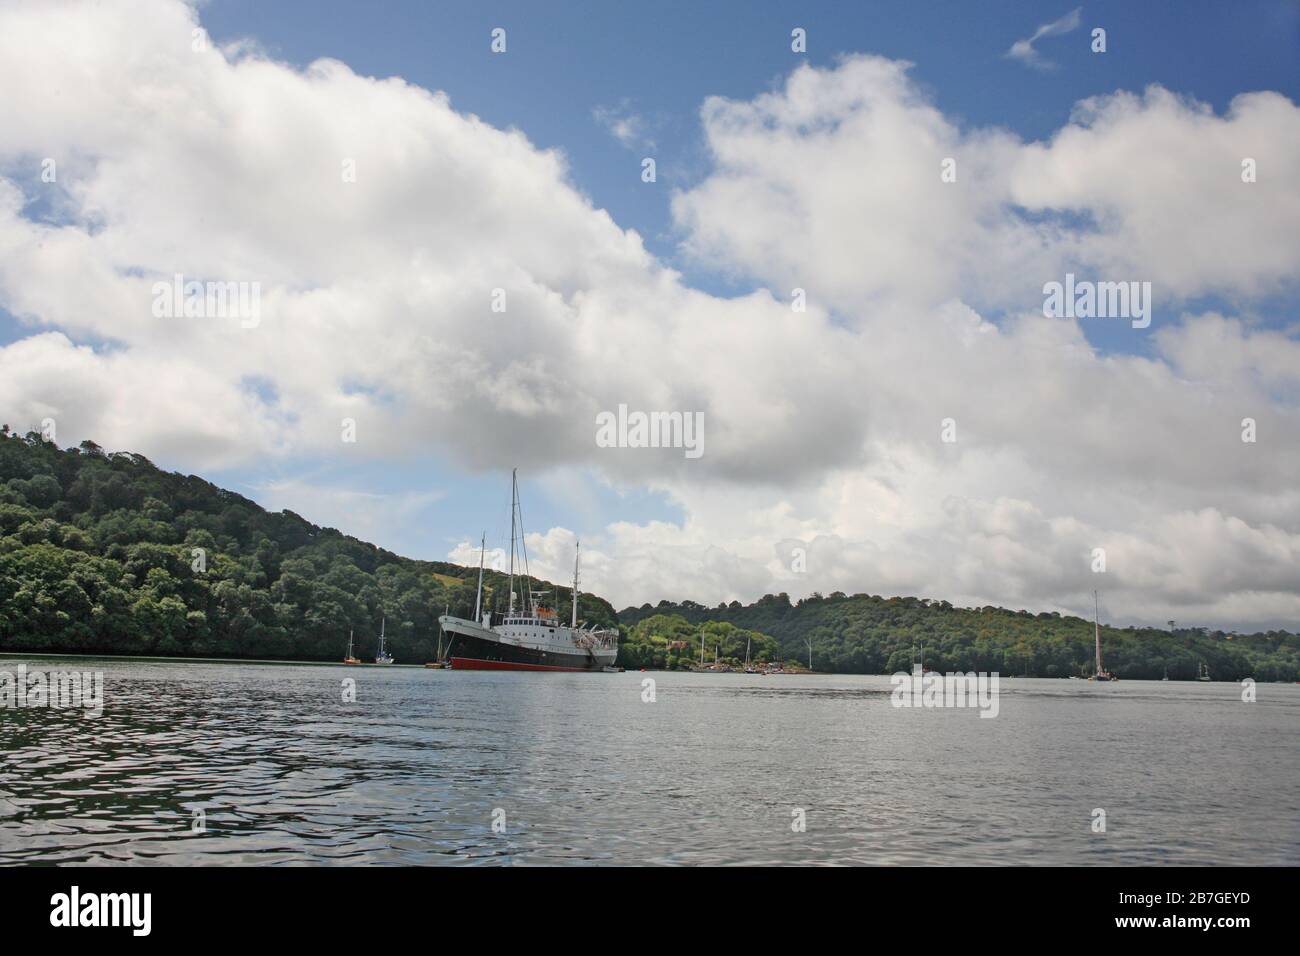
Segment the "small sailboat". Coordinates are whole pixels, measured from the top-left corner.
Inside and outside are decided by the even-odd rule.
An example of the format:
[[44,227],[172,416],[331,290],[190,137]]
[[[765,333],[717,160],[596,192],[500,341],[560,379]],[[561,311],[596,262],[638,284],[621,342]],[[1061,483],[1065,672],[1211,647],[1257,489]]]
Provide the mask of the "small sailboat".
[[350,628],[348,649],[345,657],[342,663],[349,664],[360,664],[361,662],[354,654],[354,647],[353,632]]
[[1205,682],[1212,681],[1207,667],[1204,662],[1200,662],[1199,667],[1197,680]]
[[377,664],[385,665],[392,664],[394,659],[386,650],[385,645],[385,631],[386,617],[381,619],[381,633],[379,641],[379,647],[375,662]]
[[1095,640],[1095,673],[1089,680],[1100,682],[1108,682],[1118,680],[1113,675],[1105,671],[1102,664],[1102,658],[1099,625],[1099,600],[1097,591],[1094,591],[1095,614],[1094,618]]
[[[440,622],[436,656],[434,662],[426,662],[424,667],[431,669],[447,669],[449,666],[444,656],[443,647],[443,640],[444,630]],[[445,616],[449,615],[449,604],[445,612]],[[480,577],[482,572],[482,564],[480,570]]]

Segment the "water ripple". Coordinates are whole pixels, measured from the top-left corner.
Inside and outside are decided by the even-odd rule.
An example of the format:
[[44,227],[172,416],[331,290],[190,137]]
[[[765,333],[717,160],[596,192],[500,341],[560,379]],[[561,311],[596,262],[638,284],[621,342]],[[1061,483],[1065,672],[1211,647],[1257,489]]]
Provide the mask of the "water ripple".
[[[99,719],[52,709],[0,710],[0,862],[83,864],[807,864],[1294,864],[1300,861],[1300,801],[1295,792],[1300,687],[1261,684],[1257,704],[1241,704],[1235,684],[1125,683],[1101,687],[1062,681],[1003,681],[1000,716],[988,721],[973,710],[900,710],[890,707],[888,678],[662,674],[574,675],[455,673],[426,669],[27,659],[29,669],[96,669],[105,674],[106,709]],[[1091,832],[1093,809],[1106,809],[1107,832]],[[643,702],[641,680],[656,680],[656,701]],[[347,679],[356,681],[356,702],[343,701]],[[797,809],[804,812],[806,831],[791,828]],[[492,829],[497,810],[504,812],[504,833]]]

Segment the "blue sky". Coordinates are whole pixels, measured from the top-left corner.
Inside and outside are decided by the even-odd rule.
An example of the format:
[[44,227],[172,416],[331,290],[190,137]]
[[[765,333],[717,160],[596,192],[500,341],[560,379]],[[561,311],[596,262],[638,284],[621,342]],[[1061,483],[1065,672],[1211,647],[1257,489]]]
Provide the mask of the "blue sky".
[[[1061,580],[1024,583],[1060,557],[1025,544],[1039,531],[1065,554],[1103,533],[1132,547],[1135,565],[1195,531],[1193,517],[1214,508],[1227,538],[1201,543],[1216,554],[1241,543],[1231,538],[1238,520],[1258,535],[1256,556],[1300,533],[1289,494],[1208,440],[1192,448],[1198,410],[1220,402],[1233,429],[1245,413],[1272,415],[1266,435],[1288,435],[1299,385],[1285,368],[1299,317],[1295,272],[1273,237],[1287,233],[1289,112],[1267,103],[1244,117],[1224,116],[1235,96],[1269,90],[1300,102],[1300,4],[1286,2],[838,3],[384,2],[208,0],[196,16],[219,46],[250,39],[260,55],[300,72],[323,57],[367,78],[394,78],[444,93],[456,112],[563,154],[568,183],[709,301],[703,313],[722,326],[733,320],[728,304],[756,292],[753,327],[773,330],[739,346],[696,356],[699,341],[650,308],[632,318],[627,338],[641,350],[619,357],[630,383],[594,383],[579,392],[610,407],[631,395],[665,395],[709,408],[713,472],[628,468],[567,444],[569,459],[501,460],[471,472],[465,462],[519,424],[507,415],[477,414],[471,406],[452,413],[475,419],[465,435],[447,436],[406,358],[342,339],[323,343],[318,395],[314,378],[285,375],[284,342],[251,336],[247,363],[215,357],[106,313],[79,325],[45,320],[96,351],[98,363],[68,354],[67,346],[50,347],[50,376],[14,401],[19,428],[28,409],[60,408],[65,435],[84,426],[111,449],[121,435],[145,435],[150,447],[134,447],[165,467],[198,472],[271,508],[284,507],[413,557],[440,558],[485,530],[501,544],[508,519],[509,464],[520,464],[527,524],[531,531],[563,527],[589,538],[611,561],[645,562],[651,585],[633,573],[615,582],[624,594],[658,598],[758,597],[766,589],[800,588],[771,566],[773,541],[823,534],[847,550],[806,589],[892,590],[977,601],[1019,593],[1026,605],[1056,607],[1066,586]],[[279,156],[292,157],[307,177],[320,157],[302,145],[345,141],[357,118],[350,112],[389,107],[420,125],[421,144],[447,136],[447,148],[484,160],[471,136],[395,92],[314,74],[302,91],[284,71],[256,75],[232,68],[247,52],[198,68],[178,41],[195,15],[171,0],[128,0],[139,21],[86,2],[78,13],[100,37],[58,84],[36,84],[30,101],[10,101],[0,130],[0,183],[21,190],[23,219],[87,229],[54,250],[38,230],[18,233],[25,266],[63,276],[80,255],[85,276],[96,269],[171,274],[172,257],[208,245],[285,264],[302,247],[302,275],[335,280],[335,315],[374,323],[407,344],[463,346],[472,359],[497,370],[499,356],[472,353],[480,343],[450,306],[446,315],[406,314],[401,293],[423,280],[393,266],[372,301],[351,305],[352,276],[345,267],[332,277],[330,244],[353,242],[386,267],[413,247],[455,256],[458,242],[411,224],[411,244],[387,244],[384,205],[353,234],[286,199],[285,216],[251,237],[223,209],[253,198],[269,211],[281,200],[267,144],[237,138],[245,116],[221,105],[266,96],[268,110],[279,110]],[[766,92],[789,107],[787,82],[805,64],[818,68],[821,95],[843,94],[842,78],[883,89],[893,81],[870,70],[847,70],[860,53],[913,63],[906,80],[977,157],[998,130],[1015,146],[1016,177],[992,175],[990,189],[1014,188],[970,209],[998,221],[1010,195],[1034,194],[1048,215],[1086,234],[1113,197],[1077,189],[1072,177],[1125,176],[1103,160],[1107,149],[1126,156],[1141,190],[1116,181],[1111,232],[1087,251],[1200,289],[1159,314],[1149,334],[1135,335],[1124,323],[1079,323],[1087,362],[1055,329],[1018,328],[1021,283],[1036,287],[1081,247],[1064,242],[1051,255],[1025,257],[1024,233],[953,218],[926,235],[924,216],[944,217],[942,202],[914,215],[855,185],[894,144],[868,125],[859,139],[826,137],[839,189],[882,219],[840,223],[840,248],[788,248],[800,223],[749,217],[784,189],[808,206],[796,211],[836,221],[835,202],[821,206],[817,185],[762,167],[760,154],[731,166],[708,150],[701,107],[710,96],[749,105]],[[588,290],[622,293],[627,264],[606,235],[576,250],[571,269],[545,252],[547,224],[507,210],[466,241],[480,262],[517,254],[521,270],[566,296],[566,283],[592,280]],[[401,408],[423,409],[409,440],[376,447],[332,448],[320,435],[292,428],[350,392],[384,396],[391,381]],[[780,302],[793,275],[817,275],[828,326],[791,345],[789,360],[827,367],[804,377],[783,378],[779,316],[768,317],[766,291]],[[933,282],[988,257],[990,274],[1016,294],[981,303],[985,290],[963,273],[953,294],[1006,334],[987,352],[948,353],[972,330],[924,293]],[[38,303],[48,314],[68,309],[49,279],[9,278],[0,268],[0,362],[42,324],[14,319],[16,300]],[[901,312],[915,328],[872,314],[882,284],[873,276],[857,287],[850,280],[861,248],[888,262],[888,243],[897,237],[910,256],[896,285],[903,305],[925,302],[925,312]],[[6,50],[11,69],[38,73],[51,58],[74,55],[37,11],[13,11]],[[956,459],[935,458],[930,423],[948,412],[984,414],[983,436],[989,440],[959,469]],[[1070,125],[1077,102],[1096,96],[1111,104],[1118,134],[1088,129],[1089,154],[1034,146]],[[33,160],[64,136],[60,160],[73,164],[69,192],[56,207],[33,173]],[[388,168],[421,211],[442,193],[436,164]],[[1205,106],[1213,123],[1167,103],[1114,107],[1117,91],[1141,93],[1154,84]],[[282,431],[244,420],[250,448],[234,465],[210,449],[230,447],[233,421],[253,408]],[[1187,600],[1197,589],[1166,574],[1159,601],[1134,582],[1131,608]],[[975,581],[950,574],[958,558],[1019,563],[1017,570]],[[1025,553],[975,555],[1032,512],[1040,524],[1019,532]],[[561,445],[588,414],[565,407],[538,426]],[[1232,169],[1240,155],[1262,155],[1260,191],[1243,193]],[[1162,220],[1214,249],[1215,261],[1195,266],[1196,244],[1173,255],[1179,236],[1158,230]],[[543,327],[559,363],[591,343],[566,340],[564,327]],[[124,368],[154,389],[144,416],[134,379],[128,397],[113,398]],[[928,136],[924,113],[903,96],[903,135]],[[711,258],[691,245],[724,219],[724,250]],[[188,149],[196,118],[216,124],[212,148]],[[750,232],[789,260],[769,265],[744,247]],[[122,132],[140,120],[133,110],[153,110],[154,142]],[[597,232],[587,210],[563,226],[581,242]],[[1007,55],[1013,44],[1056,22],[1033,42],[1036,62]],[[1242,209],[1267,187],[1278,200],[1254,221]],[[1151,401],[1149,434],[1134,438],[1134,409]],[[116,216],[112,240],[96,244],[96,215]],[[544,183],[540,208],[569,213],[553,200],[564,184]],[[171,60],[171,89],[159,81],[147,55]],[[1215,460],[1223,472],[1203,481],[1186,462]],[[729,206],[716,194],[737,179],[750,190]],[[753,393],[737,369],[762,369],[766,388]],[[808,438],[807,420],[831,417],[821,444]],[[860,475],[834,445],[858,443]],[[817,136],[803,136],[801,162],[816,163]],[[507,54],[491,52],[490,31],[507,30]],[[657,161],[658,182],[641,182],[641,158]],[[1199,192],[1160,192],[1196,173]],[[94,305],[125,302],[90,282]],[[663,327],[662,355],[638,329]],[[807,30],[807,54],[790,48],[793,28]],[[1083,393],[1115,396],[1114,406],[1091,408]],[[1105,29],[1107,52],[1090,50],[1092,29]],[[322,207],[333,203],[335,182],[317,186]],[[1206,156],[1225,166],[1224,178],[1197,165]],[[919,374],[888,384],[893,365]],[[1260,620],[1276,620],[1293,587]],[[322,107],[288,130],[305,103]],[[949,503],[963,500],[970,513],[953,518]],[[674,199],[703,220],[674,215]],[[189,395],[165,379],[197,381]],[[1145,138],[1153,162],[1167,165],[1143,170]],[[617,122],[631,122],[629,136],[615,136]],[[489,173],[477,187],[501,191]],[[675,308],[705,307],[684,295]],[[1238,364],[1216,370],[1220,353]],[[761,123],[743,132],[762,141]],[[537,165],[531,159],[517,170],[524,177]]]

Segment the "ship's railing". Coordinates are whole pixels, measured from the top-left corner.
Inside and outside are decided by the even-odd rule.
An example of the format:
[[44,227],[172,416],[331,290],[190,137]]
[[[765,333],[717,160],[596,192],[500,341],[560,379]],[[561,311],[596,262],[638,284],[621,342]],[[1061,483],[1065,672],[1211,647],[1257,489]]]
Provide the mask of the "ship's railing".
[[599,629],[601,630],[578,631],[573,639],[576,646],[587,648],[613,649],[617,647],[618,631],[609,629]]

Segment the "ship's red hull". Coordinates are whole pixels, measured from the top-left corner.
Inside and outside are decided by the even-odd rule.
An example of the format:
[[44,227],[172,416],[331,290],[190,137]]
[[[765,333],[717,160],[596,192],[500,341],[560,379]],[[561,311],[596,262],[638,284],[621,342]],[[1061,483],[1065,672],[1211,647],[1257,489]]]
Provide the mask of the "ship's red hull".
[[555,666],[491,660],[482,660],[470,658],[451,657],[451,669],[477,670],[547,671],[554,672],[579,672],[590,670],[590,668]]

